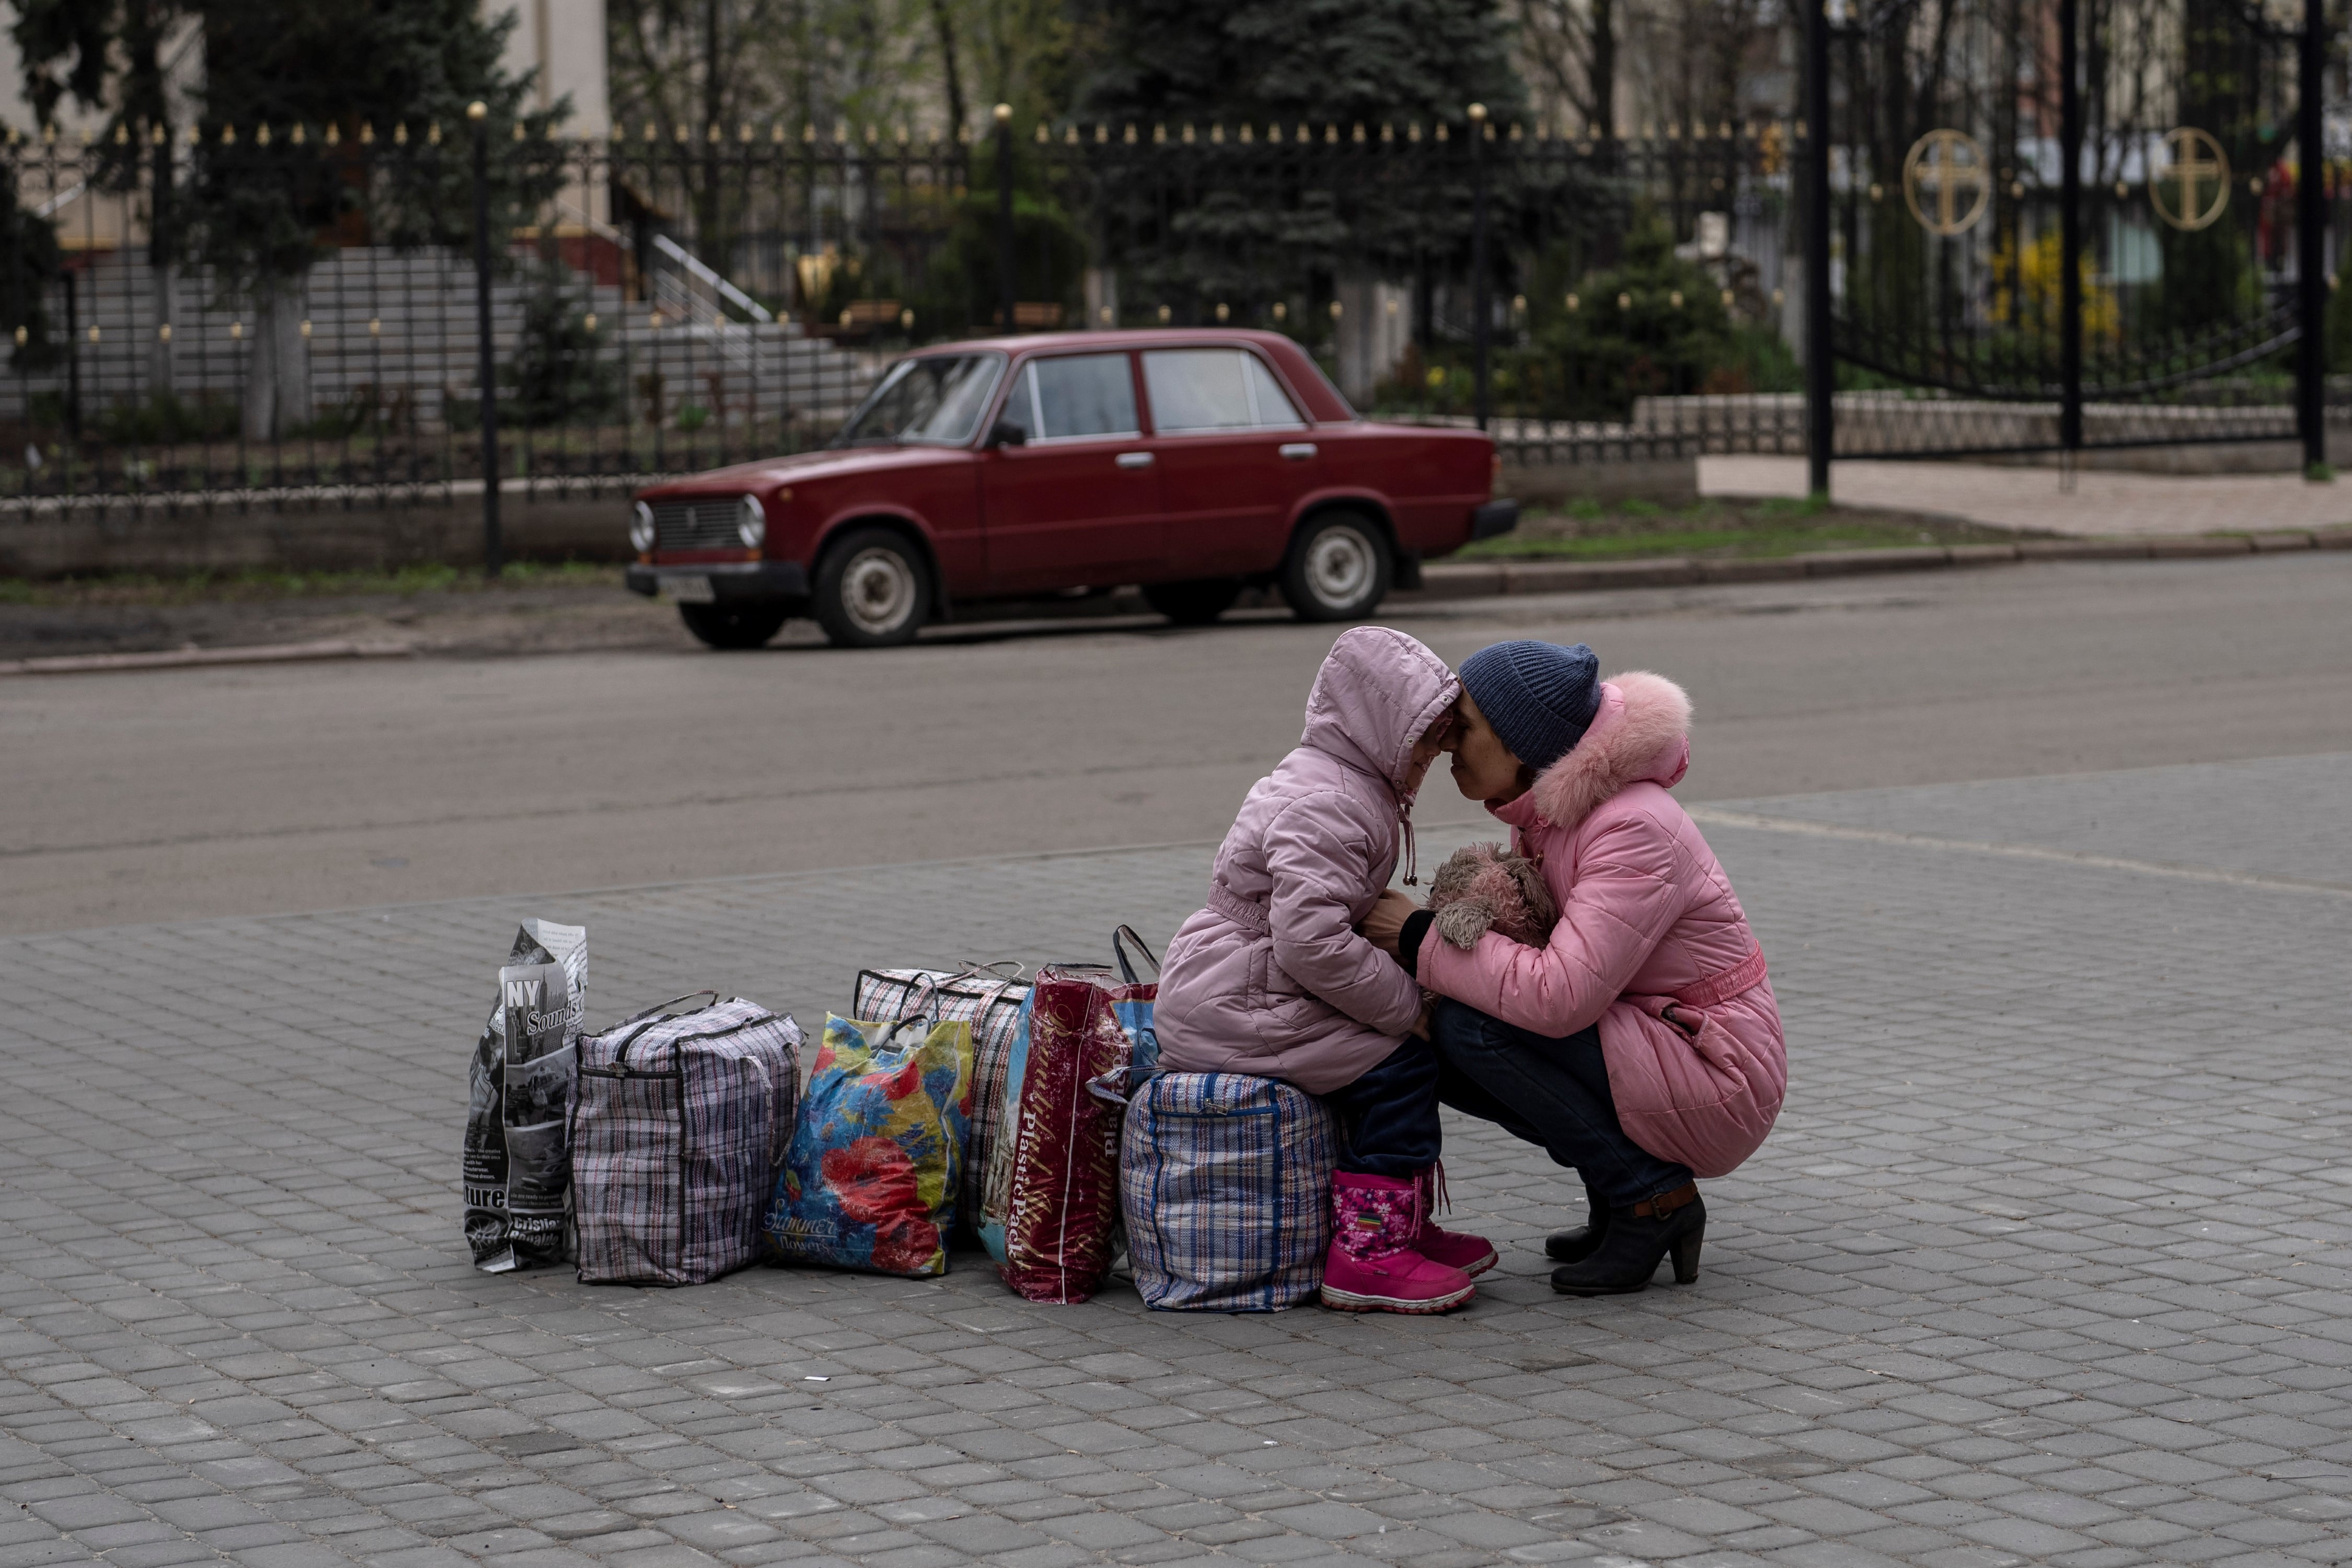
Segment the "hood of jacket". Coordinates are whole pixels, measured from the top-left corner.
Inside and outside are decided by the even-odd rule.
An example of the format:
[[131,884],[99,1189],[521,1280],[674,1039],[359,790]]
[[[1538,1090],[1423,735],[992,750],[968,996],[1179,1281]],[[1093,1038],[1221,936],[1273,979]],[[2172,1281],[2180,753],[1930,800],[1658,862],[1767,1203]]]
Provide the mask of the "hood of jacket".
[[1692,707],[1686,693],[1672,680],[1654,673],[1633,670],[1602,682],[1598,710],[1583,738],[1569,752],[1538,775],[1531,790],[1495,811],[1496,817],[1522,829],[1533,828],[1537,820],[1562,828],[1573,828],[1601,805],[1633,784],[1649,781],[1671,788],[1687,772]]
[[1353,627],[1338,637],[1310,691],[1301,744],[1327,753],[1387,782],[1402,802],[1410,802],[1406,783],[1413,744],[1457,701],[1460,682],[1441,658],[1414,638],[1388,627]]

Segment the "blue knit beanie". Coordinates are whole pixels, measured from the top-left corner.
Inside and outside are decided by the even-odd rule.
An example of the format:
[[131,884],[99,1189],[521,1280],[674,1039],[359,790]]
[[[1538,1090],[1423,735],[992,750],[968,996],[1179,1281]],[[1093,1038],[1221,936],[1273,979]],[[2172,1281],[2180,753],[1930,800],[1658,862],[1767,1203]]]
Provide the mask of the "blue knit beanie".
[[1471,656],[1459,669],[1460,680],[1496,733],[1522,763],[1539,773],[1570,751],[1582,737],[1597,713],[1600,698],[1597,658],[1588,645],[1559,646],[1531,639],[1495,644]]

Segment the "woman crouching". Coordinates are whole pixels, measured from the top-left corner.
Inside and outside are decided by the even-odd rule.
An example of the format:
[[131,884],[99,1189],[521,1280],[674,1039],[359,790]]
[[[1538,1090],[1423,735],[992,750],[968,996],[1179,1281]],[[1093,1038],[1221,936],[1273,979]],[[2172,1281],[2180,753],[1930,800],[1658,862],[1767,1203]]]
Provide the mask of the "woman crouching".
[[1655,674],[1630,673],[1601,682],[1591,648],[1521,641],[1490,646],[1463,664],[1452,769],[1457,787],[1513,829],[1514,848],[1538,864],[1560,913],[1546,944],[1533,947],[1490,931],[1465,952],[1443,940],[1430,912],[1390,893],[1363,928],[1440,998],[1430,1019],[1447,1104],[1503,1126],[1578,1172],[1588,1192],[1589,1224],[1549,1237],[1555,1289],[1580,1297],[1642,1290],[1669,1252],[1680,1283],[1695,1280],[1706,1215],[1694,1178],[1725,1175],[1763,1142],[1786,1090],[1785,1045],[1763,957],[1727,878],[1696,825],[1668,792],[1687,769],[1690,704],[1681,688]]

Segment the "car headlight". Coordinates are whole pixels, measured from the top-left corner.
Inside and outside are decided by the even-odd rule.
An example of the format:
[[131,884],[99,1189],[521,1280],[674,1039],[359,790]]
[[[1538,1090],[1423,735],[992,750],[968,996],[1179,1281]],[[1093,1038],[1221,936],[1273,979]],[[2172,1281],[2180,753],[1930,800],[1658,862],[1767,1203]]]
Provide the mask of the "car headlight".
[[653,511],[648,503],[642,500],[635,502],[629,531],[629,538],[632,547],[640,553],[651,552],[656,542],[657,534]]
[[762,544],[766,533],[767,521],[765,507],[758,496],[746,493],[741,499],[741,514],[738,528],[739,538],[746,547],[756,548]]

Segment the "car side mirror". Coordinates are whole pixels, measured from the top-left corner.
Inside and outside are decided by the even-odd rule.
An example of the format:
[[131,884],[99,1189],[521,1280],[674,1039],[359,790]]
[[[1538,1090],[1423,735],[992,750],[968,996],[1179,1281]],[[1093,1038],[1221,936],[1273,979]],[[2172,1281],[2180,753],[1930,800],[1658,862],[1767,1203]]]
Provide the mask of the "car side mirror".
[[1022,425],[1013,420],[1001,418],[991,428],[986,444],[990,447],[1019,447],[1026,445],[1027,431]]

